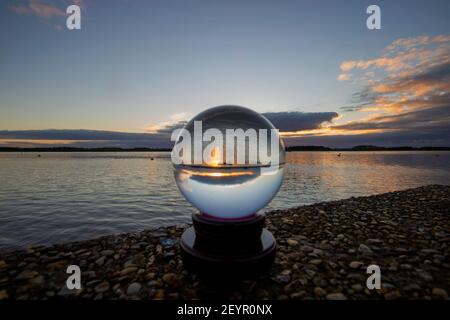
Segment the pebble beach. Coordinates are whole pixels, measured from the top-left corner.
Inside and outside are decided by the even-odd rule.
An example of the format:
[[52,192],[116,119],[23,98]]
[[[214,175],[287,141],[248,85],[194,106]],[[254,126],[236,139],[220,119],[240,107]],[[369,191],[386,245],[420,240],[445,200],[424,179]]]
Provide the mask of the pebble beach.
[[[38,246],[16,251],[0,253],[0,299],[163,299],[188,300],[213,298],[218,295],[232,300],[277,299],[325,299],[329,300],[364,299],[447,299],[450,292],[450,186],[432,185],[419,188],[317,204],[284,210],[273,211],[267,214],[266,226],[277,239],[277,252],[272,271],[246,279],[240,279],[226,285],[207,280],[185,270],[179,253],[178,242],[179,238],[188,225],[180,225],[127,234],[106,236],[91,240],[47,246]],[[67,275],[66,270],[69,265],[78,265],[81,270],[82,289],[69,291],[66,286]],[[366,286],[368,265],[378,265],[381,272],[381,289],[370,289]]]

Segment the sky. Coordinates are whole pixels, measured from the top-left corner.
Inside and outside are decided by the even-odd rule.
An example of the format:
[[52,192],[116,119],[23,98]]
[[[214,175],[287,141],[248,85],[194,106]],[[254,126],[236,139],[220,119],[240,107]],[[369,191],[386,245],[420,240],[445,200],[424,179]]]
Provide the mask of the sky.
[[[121,0],[102,1],[84,0],[20,0],[0,2],[0,146],[167,147],[171,145],[169,130],[179,126],[206,108],[227,104],[245,106],[263,114],[279,128],[287,145],[322,145],[332,147],[349,147],[362,144],[386,146],[450,146],[450,1],[349,1],[183,0]],[[81,30],[67,30],[66,7],[75,3],[81,7]],[[366,9],[373,3],[381,8],[381,30],[368,30]]]

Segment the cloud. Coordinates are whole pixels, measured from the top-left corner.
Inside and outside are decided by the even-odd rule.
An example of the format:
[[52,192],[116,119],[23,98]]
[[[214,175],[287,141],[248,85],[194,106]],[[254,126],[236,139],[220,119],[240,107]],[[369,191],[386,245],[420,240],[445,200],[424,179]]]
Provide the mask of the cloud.
[[[273,112],[261,113],[281,132],[287,132],[307,130],[317,129],[326,123],[331,123],[331,121],[339,116],[336,112],[305,113],[296,111],[288,111],[284,112]],[[164,122],[157,124],[147,126],[146,131],[152,133],[169,133],[178,128],[182,128],[188,121],[187,113],[182,113],[178,114],[171,115],[171,121]]]
[[64,130],[50,129],[48,130],[20,130],[14,131],[6,130],[0,131],[0,139],[37,139],[50,140],[54,139],[59,140],[127,140],[131,138],[135,140],[144,140],[149,138],[152,134],[140,133],[117,132],[113,131],[87,130]]
[[357,135],[321,135],[301,137],[292,137],[288,139],[285,138],[286,145],[291,146],[299,145],[306,146],[314,145],[319,146],[346,148],[350,148],[359,145],[372,145],[389,147],[408,146],[418,147],[429,146],[448,146],[450,139],[450,130],[443,128],[438,133],[432,130],[426,131],[418,131],[413,134],[409,131],[405,131],[369,133]]
[[445,43],[450,41],[450,35],[439,35],[435,36],[421,36],[409,38],[402,38],[395,41],[393,43],[386,47],[385,52],[393,52],[397,50],[406,49],[410,49],[419,46],[424,46],[436,43]]
[[342,62],[340,66],[341,73],[338,77],[339,80],[344,81],[351,79],[351,73],[360,70],[367,70],[371,69],[384,71],[387,76],[407,76],[427,69],[443,62],[449,61],[448,55],[450,44],[450,35],[439,35],[437,36],[421,36],[413,38],[398,39],[384,49],[383,54],[377,58],[365,60],[350,60]]
[[13,5],[8,7],[17,14],[26,15],[35,15],[41,18],[46,19],[62,16],[66,16],[65,10],[61,8],[41,1],[35,0],[30,0],[25,3],[21,5]]
[[171,132],[177,128],[181,128],[186,124],[189,117],[189,113],[185,112],[180,112],[182,113],[176,113],[170,116],[170,121],[163,122],[156,124],[151,124],[146,127],[145,130],[150,133],[165,132]]
[[17,14],[22,15],[27,15],[39,17],[40,21],[54,28],[59,31],[63,31],[65,27],[65,17],[67,16],[66,9],[69,5],[77,5],[84,11],[86,10],[86,6],[84,0],[61,0],[57,2],[57,5],[52,4],[51,1],[45,0],[22,0],[20,5],[12,5],[8,6],[9,9]]
[[[400,142],[408,141],[412,146],[419,141],[447,146],[450,144],[449,130],[450,126],[450,35],[439,35],[437,36],[422,36],[397,40],[385,48],[382,55],[378,58],[366,60],[351,60],[341,63],[341,73],[338,78],[342,81],[349,79],[354,79],[355,83],[364,83],[362,87],[353,94],[352,99],[348,105],[342,108],[345,111],[356,111],[366,116],[362,119],[329,126],[327,135],[339,134],[344,135],[358,132],[362,133],[361,140],[365,137],[369,140],[375,137],[367,134],[377,133],[376,137],[382,142],[382,137],[389,137],[393,142],[397,136]],[[354,137],[348,140],[355,140]]]
[[350,75],[345,73],[341,73],[343,74],[339,74],[337,79],[339,80],[337,81],[346,81],[350,79]]
[[336,119],[339,115],[335,112],[307,113],[299,112],[271,112],[262,114],[278,129],[282,132],[294,132],[299,131],[316,129],[321,127],[325,123],[330,123],[335,117]]
[[390,115],[374,116],[365,121],[356,121],[341,125],[332,126],[332,129],[337,130],[368,130],[381,129],[393,131],[409,131],[412,133],[415,131],[426,131],[431,130],[435,131],[446,127],[450,127],[450,104],[445,104],[440,107],[436,107],[427,109]]
[[135,133],[92,130],[57,130],[51,129],[49,130],[22,130],[12,131],[6,130],[0,131],[0,145],[7,146],[16,146],[27,142],[32,145],[41,146],[44,144],[51,146],[58,146],[62,145],[66,146],[87,147],[109,147],[113,146],[126,148],[133,147],[146,147],[171,148],[170,135],[163,133]]
[[[98,147],[120,147],[124,148],[143,147],[171,148],[172,144],[170,138],[173,131],[177,128],[183,127],[187,122],[187,120],[174,121],[174,120],[186,118],[187,114],[176,114],[171,117],[172,122],[166,122],[159,125],[155,125],[151,131],[143,133],[135,133],[92,130],[59,130],[55,129],[43,130],[18,130],[14,131],[6,130],[0,131],[0,146],[41,146],[45,145],[52,146]],[[292,112],[280,112],[276,113],[263,113],[281,131],[298,131],[316,129],[338,116],[335,112],[312,113]]]

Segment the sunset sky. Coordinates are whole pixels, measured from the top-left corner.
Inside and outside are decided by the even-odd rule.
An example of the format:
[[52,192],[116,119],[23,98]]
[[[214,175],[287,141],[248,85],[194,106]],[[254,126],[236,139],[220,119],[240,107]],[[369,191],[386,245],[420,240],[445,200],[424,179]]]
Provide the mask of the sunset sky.
[[[349,147],[360,144],[373,144],[383,146],[450,146],[450,1],[335,1],[195,0],[173,1],[133,0],[113,1],[75,0],[20,0],[0,2],[0,146],[169,147],[170,130],[209,107],[228,104],[245,106],[264,114],[282,131],[288,145],[321,145],[333,147]],[[66,30],[66,7],[74,2],[81,7],[81,30]],[[381,30],[368,30],[366,9],[372,3],[381,7]]]

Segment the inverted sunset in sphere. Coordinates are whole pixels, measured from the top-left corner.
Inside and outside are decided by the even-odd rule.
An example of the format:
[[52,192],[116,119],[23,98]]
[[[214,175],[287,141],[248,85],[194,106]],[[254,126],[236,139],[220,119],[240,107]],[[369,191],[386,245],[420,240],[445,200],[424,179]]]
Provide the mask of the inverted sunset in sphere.
[[236,106],[219,106],[202,112],[188,122],[184,128],[173,134],[172,139],[176,141],[172,153],[172,161],[174,165],[176,182],[183,196],[202,213],[218,219],[242,219],[254,214],[268,204],[276,194],[280,187],[283,179],[285,156],[284,145],[276,129],[265,117],[247,108]]

